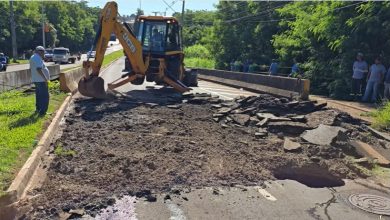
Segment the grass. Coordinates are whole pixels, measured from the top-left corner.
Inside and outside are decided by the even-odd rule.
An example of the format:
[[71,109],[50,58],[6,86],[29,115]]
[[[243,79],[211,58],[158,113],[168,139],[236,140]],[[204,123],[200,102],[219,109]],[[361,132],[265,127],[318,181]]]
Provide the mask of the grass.
[[384,104],[383,107],[371,113],[371,116],[374,118],[372,126],[377,129],[384,130],[389,130],[390,126],[390,102],[388,102]]
[[124,56],[123,50],[120,50],[113,52],[107,55],[105,55],[102,65],[102,67],[106,67],[107,66],[112,62],[117,59],[118,59],[123,56]]
[[61,156],[74,156],[76,155],[76,151],[72,150],[65,150],[61,144],[58,144],[55,149],[54,153],[56,154],[54,155]]
[[13,60],[11,57],[10,61],[10,65],[24,64],[28,64],[29,62],[29,60],[25,59],[27,60],[16,60],[16,62],[13,62]]
[[[123,56],[124,56],[123,51],[121,50],[110,53],[111,54],[105,55],[102,65],[102,69],[103,68],[107,66],[112,62],[117,59]],[[63,72],[65,72],[80,68],[80,66],[75,66],[77,67],[70,67],[60,70]]]
[[[45,122],[52,117],[51,116],[39,117],[34,114],[35,108],[35,93],[24,93],[15,90],[6,92],[0,93],[0,193],[7,189],[15,175],[30,155],[37,143],[38,139],[44,128]],[[50,96],[50,103],[48,113],[53,113],[62,103],[66,96],[66,94],[59,91],[59,83],[51,83],[49,84]]]
[[211,59],[199,58],[192,58],[188,57],[190,58],[185,58],[184,62],[186,67],[201,68],[205,68],[214,69],[215,65],[215,61]]

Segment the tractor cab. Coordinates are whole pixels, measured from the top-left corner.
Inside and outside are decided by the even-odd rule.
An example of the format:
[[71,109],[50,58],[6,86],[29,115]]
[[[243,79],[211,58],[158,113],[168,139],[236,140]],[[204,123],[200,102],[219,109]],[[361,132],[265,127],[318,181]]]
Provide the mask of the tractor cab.
[[167,52],[178,51],[182,51],[181,39],[180,34],[180,27],[178,22],[175,17],[152,16],[140,16],[137,20],[135,26],[135,30],[137,38],[141,43],[145,53],[159,54],[163,55]]

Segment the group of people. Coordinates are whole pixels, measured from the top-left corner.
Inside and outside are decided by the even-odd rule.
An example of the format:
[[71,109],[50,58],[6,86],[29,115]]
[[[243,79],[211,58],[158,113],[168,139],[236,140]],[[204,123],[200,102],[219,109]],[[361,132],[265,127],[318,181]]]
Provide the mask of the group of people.
[[[254,65],[256,66],[252,60],[248,59],[241,64],[239,61],[236,61],[232,60],[230,64],[230,71],[253,72],[252,71],[258,72],[261,70],[255,71],[257,70],[251,70],[251,66]],[[294,59],[294,62],[291,68],[291,71],[288,76],[296,78],[300,78],[302,75],[301,71],[300,71],[298,62]],[[273,59],[271,64],[270,65],[268,72],[269,75],[274,76],[281,75],[278,73],[279,67],[279,65],[276,59]]]
[[[294,59],[293,64],[291,68],[290,75],[289,73],[288,77],[299,78],[302,76],[300,71],[298,62]],[[278,74],[278,64],[276,59],[273,59],[271,64],[270,65],[269,72],[268,70],[269,75],[273,76],[277,76]]]
[[364,59],[364,55],[362,53],[358,53],[356,59],[356,60],[353,64],[352,87],[352,95],[357,101],[359,94],[364,94],[361,101],[366,102],[376,102],[381,92],[382,83],[384,86],[384,98],[388,100],[390,99],[390,67],[387,71],[385,67],[382,63],[382,57],[377,57],[374,63],[369,67],[367,63]]

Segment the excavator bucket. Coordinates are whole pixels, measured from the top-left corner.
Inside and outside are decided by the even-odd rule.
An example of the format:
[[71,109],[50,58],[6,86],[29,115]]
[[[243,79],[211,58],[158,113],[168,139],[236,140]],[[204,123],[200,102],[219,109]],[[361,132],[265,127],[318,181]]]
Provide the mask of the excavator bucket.
[[107,96],[104,86],[104,80],[100,77],[91,75],[86,78],[87,77],[84,77],[79,81],[78,88],[79,91],[82,95],[95,98],[101,99],[105,99]]

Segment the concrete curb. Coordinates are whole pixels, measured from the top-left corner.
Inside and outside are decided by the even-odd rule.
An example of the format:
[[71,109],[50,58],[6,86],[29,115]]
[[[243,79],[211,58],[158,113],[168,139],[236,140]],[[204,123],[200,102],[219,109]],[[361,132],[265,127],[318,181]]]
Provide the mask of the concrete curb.
[[389,167],[390,165],[390,161],[388,160],[371,146],[368,144],[364,143],[360,141],[350,141],[350,143],[358,152],[359,153],[367,157],[372,159],[377,160],[378,165],[385,167]]
[[40,163],[41,155],[48,149],[58,127],[60,122],[64,115],[66,110],[67,109],[72,98],[72,96],[68,96],[57,111],[55,116],[52,120],[49,126],[44,133],[37,146],[32,153],[19,172],[6,192],[4,196],[0,197],[0,207],[8,205],[18,201],[22,196],[25,192],[27,186],[36,169]]

